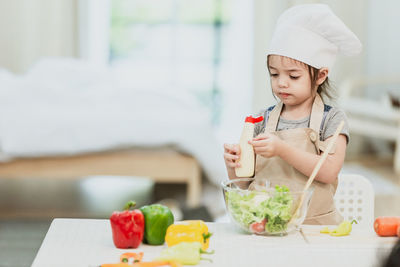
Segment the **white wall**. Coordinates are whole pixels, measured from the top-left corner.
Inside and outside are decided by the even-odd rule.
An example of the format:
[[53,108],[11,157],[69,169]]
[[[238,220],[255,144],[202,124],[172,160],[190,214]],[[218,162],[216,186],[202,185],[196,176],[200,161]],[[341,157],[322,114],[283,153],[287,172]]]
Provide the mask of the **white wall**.
[[[369,11],[367,14],[368,19],[367,30],[368,35],[366,39],[368,45],[366,48],[365,58],[367,75],[372,76],[400,76],[400,19],[399,15],[400,7],[400,1],[396,0],[385,0],[383,5],[383,1],[369,0]],[[380,86],[370,86],[366,89],[366,93],[369,97],[376,98],[381,98],[389,91],[396,91],[399,96],[400,94],[400,88],[398,84],[392,84],[394,85]]]
[[400,1],[396,0],[386,0],[382,5],[382,1],[370,0],[368,2],[370,8],[368,14],[368,34],[366,52],[367,73],[372,75],[383,74],[400,74],[400,19],[399,15],[400,7]]
[[0,67],[6,68],[15,72],[23,72],[37,60],[42,57],[47,56],[75,56],[77,53],[77,0],[0,0]]
[[340,55],[338,55],[331,77],[337,88],[346,80],[355,76],[366,75],[366,57],[368,54],[368,42],[367,38],[368,34],[368,19],[367,15],[370,9],[368,1],[362,0],[351,0],[353,1],[337,0],[333,0],[320,1],[329,5],[333,11],[356,35],[360,40],[363,45],[363,50],[359,55],[351,57],[347,57]]

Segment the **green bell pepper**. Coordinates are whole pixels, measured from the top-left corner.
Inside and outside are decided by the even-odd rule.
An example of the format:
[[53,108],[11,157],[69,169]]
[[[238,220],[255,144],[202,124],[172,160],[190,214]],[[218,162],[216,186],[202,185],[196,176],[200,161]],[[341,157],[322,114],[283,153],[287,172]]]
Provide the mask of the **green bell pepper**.
[[140,209],[144,216],[145,222],[144,238],[144,242],[151,245],[162,245],[165,241],[165,237],[168,226],[174,223],[174,218],[172,213],[170,209],[164,205],[158,204],[153,204],[151,205],[147,205],[140,208]]

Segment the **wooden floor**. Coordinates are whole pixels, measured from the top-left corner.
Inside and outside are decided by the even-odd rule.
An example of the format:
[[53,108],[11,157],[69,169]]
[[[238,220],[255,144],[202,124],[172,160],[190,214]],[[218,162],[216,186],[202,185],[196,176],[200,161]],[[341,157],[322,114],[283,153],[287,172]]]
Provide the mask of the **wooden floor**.
[[20,267],[31,266],[33,260],[50,225],[50,220],[23,220],[19,219],[15,220],[0,220],[0,267]]

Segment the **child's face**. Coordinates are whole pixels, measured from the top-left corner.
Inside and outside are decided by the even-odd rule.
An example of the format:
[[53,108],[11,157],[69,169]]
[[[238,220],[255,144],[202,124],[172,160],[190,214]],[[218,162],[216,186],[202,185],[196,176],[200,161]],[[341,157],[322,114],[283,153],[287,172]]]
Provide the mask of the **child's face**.
[[269,65],[268,67],[270,72],[272,89],[275,95],[286,105],[293,106],[301,104],[312,97],[313,93],[311,87],[311,78],[306,64],[286,57],[274,55],[269,55]]

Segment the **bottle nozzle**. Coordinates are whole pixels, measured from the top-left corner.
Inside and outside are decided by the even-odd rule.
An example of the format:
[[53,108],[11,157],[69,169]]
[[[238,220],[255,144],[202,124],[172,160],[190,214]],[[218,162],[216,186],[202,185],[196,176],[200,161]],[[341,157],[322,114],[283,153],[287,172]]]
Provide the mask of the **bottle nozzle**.
[[247,118],[246,116],[245,122],[253,123],[257,123],[262,121],[264,118],[263,116],[260,116],[256,118],[251,117],[253,116],[248,116]]

